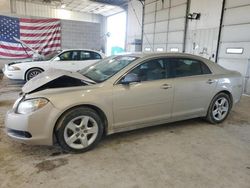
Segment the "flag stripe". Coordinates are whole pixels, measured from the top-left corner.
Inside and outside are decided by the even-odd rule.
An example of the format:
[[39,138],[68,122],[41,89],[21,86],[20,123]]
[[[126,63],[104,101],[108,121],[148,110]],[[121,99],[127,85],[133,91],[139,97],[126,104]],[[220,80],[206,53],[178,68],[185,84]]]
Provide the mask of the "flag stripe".
[[50,22],[61,21],[58,19],[34,19],[24,18],[20,18],[20,22],[35,23],[46,23]]
[[52,28],[54,29],[40,30],[20,30],[21,35],[23,33],[35,33],[33,34],[43,33],[47,32],[47,33],[51,32],[60,31],[60,28]]
[[60,27],[60,24],[55,24],[57,25],[49,26],[20,26],[21,31],[22,29],[25,30],[44,30],[56,28]]
[[17,54],[2,52],[0,52],[0,56],[11,58],[24,58],[31,57],[31,55],[23,54]]
[[53,32],[36,33],[20,33],[20,35],[22,38],[27,37],[39,37],[48,36],[52,34],[60,34],[61,33],[60,30],[57,30]]
[[48,40],[53,37],[61,37],[60,33],[56,33],[54,34],[42,36],[40,37],[41,36],[37,37],[21,37],[22,39],[22,41],[35,41],[40,42],[38,41]]
[[[25,42],[27,44],[39,44],[37,43],[42,44],[48,41],[49,40],[34,40],[36,41],[28,40],[23,40],[23,42]],[[61,37],[54,37],[51,39],[60,41],[61,39]]]
[[[1,46],[0,50],[5,50],[3,49],[8,50],[19,51],[23,51],[27,50],[25,51],[30,51],[30,49],[25,47],[24,48],[22,47],[17,47],[11,46],[0,44],[0,48]],[[46,48],[59,47],[62,45],[59,43],[54,43],[52,44],[46,45]],[[40,47],[34,47],[35,51],[36,50]]]
[[60,21],[56,21],[58,22],[52,22],[44,23],[46,22],[38,23],[40,22],[34,23],[32,23],[20,22],[20,26],[35,26],[33,25],[40,26],[51,26],[60,24]]

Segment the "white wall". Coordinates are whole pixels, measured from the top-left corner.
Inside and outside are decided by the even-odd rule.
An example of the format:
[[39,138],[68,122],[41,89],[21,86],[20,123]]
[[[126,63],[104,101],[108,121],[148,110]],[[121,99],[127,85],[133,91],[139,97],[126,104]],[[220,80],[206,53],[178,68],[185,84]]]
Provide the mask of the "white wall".
[[142,4],[137,0],[131,0],[128,5],[127,20],[127,37],[126,41],[127,43],[126,47],[127,51],[131,51],[131,52],[135,51],[135,45],[133,44],[135,39],[141,39],[142,17]]

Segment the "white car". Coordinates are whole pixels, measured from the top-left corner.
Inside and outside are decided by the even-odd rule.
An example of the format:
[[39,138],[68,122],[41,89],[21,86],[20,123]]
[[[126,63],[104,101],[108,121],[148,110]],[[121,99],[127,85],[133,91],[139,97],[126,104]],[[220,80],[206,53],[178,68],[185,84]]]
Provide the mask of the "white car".
[[61,52],[49,60],[45,61],[34,61],[18,63],[13,63],[5,64],[3,71],[4,75],[10,79],[19,80],[25,80],[27,81],[44,71],[45,71],[51,68],[56,69],[61,69],[71,71],[76,71],[84,68],[92,64],[105,57],[102,53],[93,50],[83,49],[73,49],[69,50],[65,50]]

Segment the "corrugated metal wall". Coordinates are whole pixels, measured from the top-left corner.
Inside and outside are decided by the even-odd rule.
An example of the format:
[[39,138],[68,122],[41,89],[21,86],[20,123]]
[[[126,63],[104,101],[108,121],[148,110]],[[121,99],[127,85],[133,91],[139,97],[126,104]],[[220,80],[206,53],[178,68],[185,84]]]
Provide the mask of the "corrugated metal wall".
[[217,47],[218,36],[219,28],[210,28],[206,29],[199,29],[189,30],[187,31],[186,44],[185,52],[197,55],[204,57],[208,59],[215,60],[216,51]]
[[224,13],[222,25],[220,42],[218,58],[218,63],[227,68],[241,72],[241,74],[245,76],[246,85],[245,90],[246,93],[250,94],[249,71],[250,66],[249,61],[250,63],[250,4],[249,0],[226,0],[225,3]]
[[168,51],[177,50],[181,52],[183,51],[185,27],[185,21],[187,5],[187,0],[146,0],[145,3],[144,26],[143,49],[145,51]]

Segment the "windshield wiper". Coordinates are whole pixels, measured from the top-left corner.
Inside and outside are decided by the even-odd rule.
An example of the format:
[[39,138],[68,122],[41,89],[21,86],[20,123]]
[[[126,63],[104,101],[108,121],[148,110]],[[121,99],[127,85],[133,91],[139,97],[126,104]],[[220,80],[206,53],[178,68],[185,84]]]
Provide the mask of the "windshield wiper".
[[96,84],[96,82],[92,81],[85,80],[81,80],[82,82],[88,84],[88,85],[90,84],[93,85],[91,84]]

